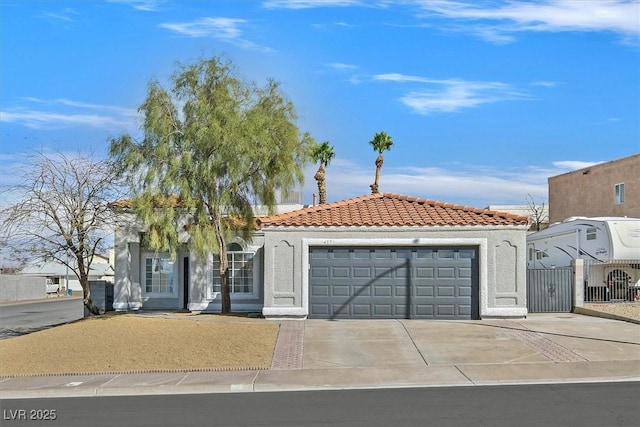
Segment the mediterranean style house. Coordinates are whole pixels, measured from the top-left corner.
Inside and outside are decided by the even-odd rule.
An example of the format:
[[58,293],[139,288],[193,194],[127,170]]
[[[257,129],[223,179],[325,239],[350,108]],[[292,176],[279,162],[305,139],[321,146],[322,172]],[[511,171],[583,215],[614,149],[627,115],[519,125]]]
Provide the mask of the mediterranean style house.
[[[251,242],[236,239],[228,244],[233,312],[259,312],[267,318],[374,318],[473,319],[497,317],[521,318],[527,316],[526,293],[526,235],[529,219],[525,216],[476,208],[388,193],[377,193],[332,203],[302,208],[257,219],[257,230]],[[217,312],[221,311],[220,286],[216,256],[200,259],[189,250],[188,239],[175,259],[164,253],[155,253],[144,246],[144,227],[125,208],[121,214],[130,217],[116,232],[114,308],[121,311],[145,309],[183,309],[199,312]]]

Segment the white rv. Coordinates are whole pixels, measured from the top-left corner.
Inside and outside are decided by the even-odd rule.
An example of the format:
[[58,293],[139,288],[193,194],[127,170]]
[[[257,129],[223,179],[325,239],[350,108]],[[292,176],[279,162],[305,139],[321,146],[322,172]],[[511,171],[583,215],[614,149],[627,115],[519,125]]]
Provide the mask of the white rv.
[[[551,224],[547,229],[527,235],[527,268],[550,268],[570,266],[573,259],[582,259],[591,267],[585,270],[587,289],[587,295],[595,295],[602,291],[610,293],[607,299],[637,299],[640,295],[640,218],[612,217],[572,217],[560,223]],[[611,294],[615,290],[615,295]]]

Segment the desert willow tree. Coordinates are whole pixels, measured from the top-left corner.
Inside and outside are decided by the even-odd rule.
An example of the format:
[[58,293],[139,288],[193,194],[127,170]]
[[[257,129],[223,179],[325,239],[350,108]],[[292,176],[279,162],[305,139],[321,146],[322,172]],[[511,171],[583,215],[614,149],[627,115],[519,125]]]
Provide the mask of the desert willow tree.
[[[196,256],[203,258],[211,254],[218,258],[223,313],[230,313],[231,307],[227,243],[237,235],[249,241],[255,226],[253,204],[266,205],[270,214],[275,212],[277,190],[285,194],[302,182],[304,165],[309,162],[310,148],[316,142],[307,134],[302,135],[295,123],[297,117],[292,103],[285,98],[277,82],[270,80],[263,87],[241,80],[230,62],[215,57],[190,64],[179,64],[171,79],[172,89],[167,90],[154,80],[149,83],[147,95],[139,110],[143,117],[143,138],[139,141],[126,134],[111,141],[110,153],[115,160],[122,163],[132,181],[132,209],[147,226],[145,242],[152,250],[169,252],[173,257],[182,241],[179,236],[186,233],[190,249]],[[186,226],[179,226],[186,216],[189,220]]]
[[323,204],[326,203],[326,167],[328,166],[335,156],[333,146],[330,145],[328,141],[324,141],[323,143],[315,145],[311,150],[311,157],[314,162],[319,163],[319,167],[314,177],[317,182],[319,194],[319,204]]
[[71,155],[58,152],[50,154],[38,153],[28,158],[20,177],[20,183],[8,189],[8,198],[18,200],[1,211],[4,239],[13,255],[38,262],[54,261],[68,267],[70,272],[76,276],[83,290],[84,305],[92,314],[99,314],[100,310],[93,302],[89,285],[91,266],[95,255],[105,253],[110,245],[116,218],[107,203],[121,196],[122,184],[116,174],[117,165],[108,160],[95,160],[92,155],[80,154]]
[[393,144],[392,137],[385,132],[382,131],[375,134],[373,138],[369,143],[378,154],[375,164],[376,167],[374,183],[370,187],[373,194],[379,193],[379,184],[380,172],[383,165],[384,158],[383,157],[383,152],[389,150]]

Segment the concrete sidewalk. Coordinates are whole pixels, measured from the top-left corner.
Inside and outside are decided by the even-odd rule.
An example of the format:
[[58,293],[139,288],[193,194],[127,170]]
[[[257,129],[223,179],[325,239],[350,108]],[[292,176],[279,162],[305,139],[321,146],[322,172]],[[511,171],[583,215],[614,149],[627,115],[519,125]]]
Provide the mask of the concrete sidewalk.
[[17,377],[0,379],[0,398],[11,398],[230,392],[441,386],[573,382],[620,381],[640,381],[640,324],[588,316],[562,313],[558,314],[533,314],[523,320],[441,321],[405,320],[282,321],[271,370],[255,370],[59,376]]

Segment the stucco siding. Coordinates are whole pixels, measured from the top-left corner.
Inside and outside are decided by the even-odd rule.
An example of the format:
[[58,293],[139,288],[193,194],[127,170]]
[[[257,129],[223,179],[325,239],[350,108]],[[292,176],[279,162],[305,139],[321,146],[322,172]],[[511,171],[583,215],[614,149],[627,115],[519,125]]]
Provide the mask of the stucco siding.
[[[379,227],[340,229],[326,227],[301,229],[285,228],[265,229],[265,296],[263,314],[268,317],[303,317],[308,315],[308,251],[310,246],[385,246],[445,246],[464,245],[480,247],[480,317],[506,316],[511,317],[526,317],[525,261],[526,227],[430,227],[401,229],[397,227]],[[291,257],[280,257],[275,249],[282,241],[293,247],[293,258],[298,260],[292,263]],[[282,283],[292,276],[294,293],[290,292],[291,284]]]
[[[617,216],[640,217],[640,154],[600,164],[548,178],[549,196],[549,223],[560,222],[571,216],[584,216],[588,217],[609,216]],[[621,204],[615,204],[614,189],[616,184],[624,184],[625,190],[625,202]]]

